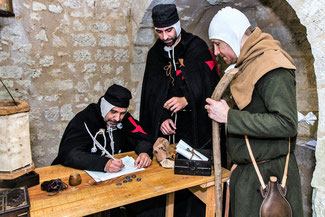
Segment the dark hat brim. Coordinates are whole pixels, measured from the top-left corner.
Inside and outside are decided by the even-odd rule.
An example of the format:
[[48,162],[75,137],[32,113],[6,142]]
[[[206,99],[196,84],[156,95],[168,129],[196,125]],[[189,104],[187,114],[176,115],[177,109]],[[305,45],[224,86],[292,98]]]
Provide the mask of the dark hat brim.
[[108,88],[104,96],[103,97],[111,104],[116,107],[124,108],[128,108],[130,99],[132,98],[131,92],[126,88],[116,84],[114,84]]

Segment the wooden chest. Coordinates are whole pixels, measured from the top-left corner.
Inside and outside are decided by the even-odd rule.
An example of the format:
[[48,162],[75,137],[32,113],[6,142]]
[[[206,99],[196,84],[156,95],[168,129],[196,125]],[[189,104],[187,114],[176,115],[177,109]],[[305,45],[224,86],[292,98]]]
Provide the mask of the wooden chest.
[[211,150],[206,149],[202,149],[200,150],[196,150],[198,151],[209,159],[208,161],[204,161],[190,160],[177,153],[175,158],[175,162],[174,173],[176,174],[189,175],[206,176],[210,176],[211,174],[212,160],[212,154]]

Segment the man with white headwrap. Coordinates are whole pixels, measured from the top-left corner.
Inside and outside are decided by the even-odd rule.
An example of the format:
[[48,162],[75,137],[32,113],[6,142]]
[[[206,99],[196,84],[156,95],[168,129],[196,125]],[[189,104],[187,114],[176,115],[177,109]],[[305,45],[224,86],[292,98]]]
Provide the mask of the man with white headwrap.
[[93,103],[89,105],[82,111],[77,114],[69,123],[62,137],[58,155],[52,164],[60,164],[78,169],[107,172],[119,172],[124,166],[120,159],[112,159],[106,156],[105,152],[100,149],[96,144],[97,142],[112,155],[123,152],[134,151],[139,155],[135,161],[136,166],[141,167],[147,167],[151,164],[153,140],[143,129],[140,125],[138,121],[133,118],[127,110],[129,105],[129,101],[132,97],[129,90],[119,85],[114,84],[108,88],[104,96],[100,98],[97,104]]
[[230,186],[230,210],[231,216],[240,217],[246,216],[255,217],[259,216],[259,210],[263,199],[259,191],[260,184],[245,142],[245,136],[247,136],[264,181],[268,182],[270,176],[275,176],[281,181],[284,171],[289,142],[290,140],[290,156],[287,179],[287,199],[291,205],[294,217],[303,216],[300,178],[294,151],[297,134],[297,116],[295,70],[292,57],[282,49],[279,41],[274,40],[272,36],[263,32],[257,27],[251,31],[249,22],[245,15],[238,10],[230,7],[226,7],[219,11],[211,21],[209,29],[209,38],[213,44],[215,55],[219,55],[231,68],[235,67],[240,70],[230,85],[231,93],[236,104],[231,109],[224,100],[216,101],[208,98],[206,107],[210,118],[218,122],[227,124],[227,149],[233,163],[238,165],[231,175]]

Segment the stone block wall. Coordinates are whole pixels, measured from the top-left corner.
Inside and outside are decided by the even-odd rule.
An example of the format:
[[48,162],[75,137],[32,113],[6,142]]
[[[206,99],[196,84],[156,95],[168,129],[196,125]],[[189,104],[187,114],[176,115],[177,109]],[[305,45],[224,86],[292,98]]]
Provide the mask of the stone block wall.
[[324,51],[325,47],[325,35],[324,31],[325,25],[325,6],[322,0],[305,1],[293,0],[288,0],[288,2],[299,18],[302,25],[306,26],[307,39],[311,45],[311,49],[314,59],[314,66],[318,98],[319,115],[318,116],[317,141],[317,145],[315,154],[316,164],[312,179],[311,185],[313,188],[312,209],[314,217],[321,217],[325,216],[325,161],[324,157],[325,149],[325,100],[325,74],[324,70],[325,66],[325,55]]
[[[139,78],[131,79],[131,63],[133,52],[133,35],[131,25],[131,1],[107,0],[81,0],[41,1],[18,0],[14,2],[15,18],[0,18],[0,76],[15,98],[27,100],[31,104],[30,119],[30,130],[33,155],[33,159],[37,167],[49,165],[56,156],[61,136],[68,122],[78,112],[90,103],[96,103],[100,96],[104,94],[108,86],[114,83],[118,83],[130,89],[134,96],[136,95]],[[1,85],[0,92],[0,99],[9,99],[9,95]],[[133,102],[129,111],[135,111]],[[142,68],[133,70],[141,73]]]

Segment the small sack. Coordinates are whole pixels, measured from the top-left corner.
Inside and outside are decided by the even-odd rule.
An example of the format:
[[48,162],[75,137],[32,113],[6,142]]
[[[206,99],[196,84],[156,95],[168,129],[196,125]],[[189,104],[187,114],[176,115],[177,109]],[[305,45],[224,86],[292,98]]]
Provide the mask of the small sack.
[[153,146],[153,153],[158,161],[162,167],[167,168],[174,168],[174,162],[170,154],[170,145],[167,139],[163,138],[164,137],[159,137],[156,141]]
[[289,203],[286,199],[285,197],[287,188],[282,188],[281,184],[277,182],[277,178],[273,176],[271,176],[269,181],[268,184],[264,190],[261,185],[260,190],[261,194],[264,199],[261,205],[260,210],[260,217],[292,217],[292,211],[291,207]]

